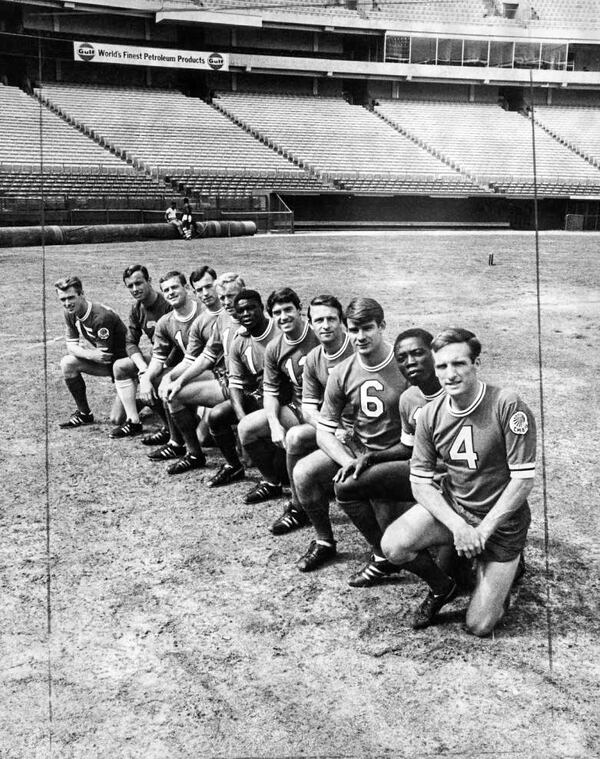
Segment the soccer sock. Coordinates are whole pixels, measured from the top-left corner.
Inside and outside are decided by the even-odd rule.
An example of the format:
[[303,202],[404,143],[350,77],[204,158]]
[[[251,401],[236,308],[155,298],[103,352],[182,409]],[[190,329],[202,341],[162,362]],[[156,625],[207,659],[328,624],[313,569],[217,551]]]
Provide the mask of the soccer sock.
[[292,502],[295,508],[300,511],[304,511],[299,499],[293,479],[293,470],[296,464],[302,457],[295,454],[286,453],[286,469],[292,497]]
[[116,391],[125,411],[127,419],[135,423],[139,423],[139,416],[137,408],[136,397],[137,386],[131,378],[125,378],[127,379],[115,380],[115,385]]
[[77,407],[80,412],[84,414],[90,414],[91,412],[88,404],[86,388],[85,382],[82,376],[79,374],[74,377],[65,378],[65,382],[69,391],[74,399]]
[[340,501],[338,498],[338,505],[348,516],[370,545],[374,554],[381,555],[381,548],[380,544],[382,537],[382,531],[371,505],[368,501]]
[[230,427],[229,429],[217,432],[210,430],[211,434],[224,457],[227,463],[235,469],[243,468],[237,452],[235,437],[233,431]]
[[453,581],[434,561],[428,551],[424,549],[418,552],[414,559],[406,563],[402,564],[402,568],[411,572],[421,578],[428,584],[435,595],[447,593],[453,582]]
[[186,407],[177,411],[171,412],[172,418],[174,423],[181,433],[185,442],[189,454],[198,457],[202,455],[202,450],[197,437],[196,430],[198,423],[198,419],[195,413]]
[[166,420],[169,431],[170,436],[170,440],[173,445],[182,446],[184,443],[183,438],[181,433],[175,424],[173,420],[172,415],[170,411],[166,405],[163,405],[163,409],[165,412]]
[[271,442],[266,440],[259,440],[248,443],[244,446],[254,465],[260,472],[264,480],[275,485],[280,484],[281,480],[277,467],[277,450]]
[[333,544],[334,540],[333,532],[329,514],[329,508],[328,499],[310,502],[312,501],[303,500],[302,508],[308,516],[314,529],[316,534],[317,542]]
[[163,425],[168,427],[168,422],[165,408],[161,400],[155,400],[148,406],[162,419]]

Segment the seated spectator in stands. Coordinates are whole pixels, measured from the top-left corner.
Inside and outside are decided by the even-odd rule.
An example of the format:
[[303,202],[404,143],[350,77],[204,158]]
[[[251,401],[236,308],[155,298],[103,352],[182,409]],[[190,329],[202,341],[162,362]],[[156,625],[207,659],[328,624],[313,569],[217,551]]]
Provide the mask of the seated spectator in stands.
[[[75,275],[58,280],[55,284],[58,297],[65,309],[67,355],[61,359],[61,369],[66,384],[76,404],[76,410],[67,421],[59,424],[64,430],[94,423],[94,418],[88,403],[86,385],[81,374],[112,377],[114,361],[127,357],[126,346],[126,327],[115,311],[104,305],[87,301],[80,278]],[[119,424],[119,419],[115,417],[121,412],[121,404],[117,401],[111,413],[112,424]]]
[[183,201],[183,210],[181,222],[182,222],[183,236],[186,239],[192,239],[194,229],[192,213],[192,209],[188,198],[186,197]]
[[183,226],[181,221],[177,218],[176,201],[172,200],[168,208],[166,209],[164,217],[166,221],[174,226],[177,230],[180,236],[184,236]]

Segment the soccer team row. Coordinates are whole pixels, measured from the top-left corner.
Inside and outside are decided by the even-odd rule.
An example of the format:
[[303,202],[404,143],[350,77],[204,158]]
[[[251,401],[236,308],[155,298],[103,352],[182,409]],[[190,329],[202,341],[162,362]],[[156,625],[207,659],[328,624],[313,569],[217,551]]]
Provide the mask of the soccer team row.
[[[429,593],[415,614],[413,627],[425,627],[457,593],[460,585],[476,586],[466,615],[469,631],[487,635],[502,616],[513,583],[520,570],[530,516],[526,498],[532,484],[535,467],[535,424],[529,409],[515,393],[485,385],[477,376],[481,346],[473,332],[448,328],[435,339],[424,329],[405,329],[391,346],[386,340],[383,308],[372,298],[354,298],[345,310],[334,295],[313,297],[305,317],[298,295],[290,287],[273,291],[266,300],[233,272],[220,275],[207,265],[191,273],[189,280],[177,270],[164,274],[156,291],[144,265],[127,267],[122,277],[134,300],[127,328],[113,310],[88,300],[77,276],[56,282],[57,293],[65,308],[67,352],[61,363],[64,379],[78,409],[60,427],[73,428],[93,423],[83,375],[113,375],[117,396],[111,416],[115,425],[111,438],[133,437],[143,432],[138,410],[140,403],[152,406],[164,421],[161,429],[141,441],[155,447],[148,458],[169,463],[168,474],[180,474],[206,465],[202,446],[211,435],[225,462],[208,480],[208,487],[220,487],[245,478],[244,460],[250,460],[262,478],[244,497],[247,504],[280,497],[288,484],[292,497],[270,529],[277,536],[311,524],[316,535],[296,566],[303,572],[315,570],[335,558],[337,548],[328,512],[331,494],[371,546],[370,560],[348,580],[353,587],[368,587],[399,571],[408,569],[429,583]],[[153,342],[151,355],[145,356],[139,345],[144,334]],[[438,547],[437,562],[427,549]],[[476,578],[470,561],[478,557]],[[198,409],[205,409],[199,424]]]

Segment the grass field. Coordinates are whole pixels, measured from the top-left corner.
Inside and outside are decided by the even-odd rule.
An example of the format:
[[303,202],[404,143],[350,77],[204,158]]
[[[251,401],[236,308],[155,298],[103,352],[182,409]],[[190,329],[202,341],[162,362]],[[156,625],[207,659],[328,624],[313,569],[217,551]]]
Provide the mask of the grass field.
[[[113,391],[108,380],[89,381],[91,403],[99,423],[88,429],[62,432],[56,426],[73,409],[59,373],[64,321],[51,283],[66,273],[80,273],[90,298],[112,305],[125,317],[131,303],[119,275],[128,263],[146,263],[155,277],[174,267],[188,272],[202,263],[244,274],[247,284],[267,294],[274,286],[293,285],[305,300],[329,289],[345,303],[356,294],[377,297],[386,310],[390,341],[400,328],[418,324],[435,332],[451,323],[473,328],[484,342],[482,377],[518,390],[540,418],[534,241],[530,233],[320,235],[48,248],[45,288],[40,248],[1,250],[3,315],[1,335],[3,477],[0,544],[2,588],[0,758],[59,757],[591,757],[600,755],[599,524],[598,514],[599,236],[550,233],[541,236],[542,333],[550,576],[545,576],[542,476],[531,499],[533,518],[527,557],[529,571],[517,602],[491,640],[468,637],[460,626],[467,599],[454,601],[433,628],[415,634],[409,627],[410,613],[425,591],[423,585],[407,574],[367,591],[348,588],[347,578],[364,560],[367,549],[357,532],[333,509],[340,559],[318,572],[302,576],[293,565],[312,537],[308,529],[277,539],[266,530],[282,502],[250,507],[240,502],[248,482],[214,493],[203,486],[204,472],[166,478],[163,465],[150,463],[137,440],[110,441],[107,418]],[[48,358],[48,468],[46,462],[44,339]],[[47,297],[47,335],[43,334],[42,301]],[[219,462],[211,448],[208,473]],[[492,251],[497,265],[486,265]]]

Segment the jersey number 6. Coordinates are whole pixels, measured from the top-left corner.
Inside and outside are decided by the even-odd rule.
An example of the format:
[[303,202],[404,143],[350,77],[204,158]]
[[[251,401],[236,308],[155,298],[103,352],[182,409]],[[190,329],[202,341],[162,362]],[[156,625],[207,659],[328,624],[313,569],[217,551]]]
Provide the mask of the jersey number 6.
[[379,418],[384,412],[384,405],[381,399],[376,395],[369,394],[370,389],[382,391],[384,388],[383,384],[378,380],[367,380],[360,386],[360,403],[361,409],[365,416],[372,418]]

